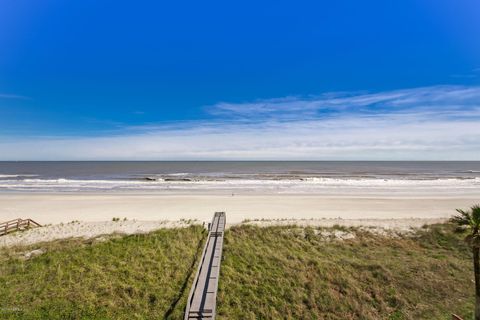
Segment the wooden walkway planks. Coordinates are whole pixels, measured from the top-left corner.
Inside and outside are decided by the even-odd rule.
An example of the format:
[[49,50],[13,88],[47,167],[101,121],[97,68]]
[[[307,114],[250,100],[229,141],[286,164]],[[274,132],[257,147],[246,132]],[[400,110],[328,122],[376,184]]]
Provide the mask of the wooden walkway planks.
[[196,319],[215,319],[216,305],[216,297],[218,288],[218,284],[223,245],[226,217],[224,212],[216,212],[210,226],[207,241],[202,256],[197,273],[192,286],[187,303],[184,320]]

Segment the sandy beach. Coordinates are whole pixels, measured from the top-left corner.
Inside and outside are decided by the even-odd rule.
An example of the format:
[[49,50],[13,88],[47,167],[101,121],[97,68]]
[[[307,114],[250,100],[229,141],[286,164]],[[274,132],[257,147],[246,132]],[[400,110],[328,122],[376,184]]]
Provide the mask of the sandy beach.
[[89,193],[51,193],[47,194],[31,193],[0,193],[0,216],[2,221],[18,218],[30,218],[42,224],[66,223],[74,220],[85,221],[110,221],[113,217],[142,220],[164,220],[177,221],[181,219],[193,219],[208,222],[215,211],[227,211],[227,224],[239,223],[247,219],[330,219],[334,218],[349,219],[407,219],[414,218],[429,219],[447,218],[455,213],[455,208],[466,208],[479,201],[480,195],[470,194],[464,197],[441,197],[437,196],[425,197],[391,197],[379,196],[369,197],[341,196],[331,197],[315,195],[289,195],[269,194],[247,195],[175,195],[132,193],[93,194]]
[[379,230],[393,230],[397,232],[403,232],[429,224],[444,222],[455,213],[455,208],[467,208],[479,200],[480,195],[472,191],[459,198],[458,194],[444,195],[423,193],[419,195],[407,194],[387,196],[385,192],[367,196],[357,193],[347,193],[347,195],[304,194],[246,193],[237,194],[212,192],[211,193],[169,194],[162,192],[147,193],[139,192],[116,192],[96,194],[87,192],[41,193],[30,192],[12,193],[0,193],[0,220],[4,221],[19,218],[29,218],[48,226],[16,234],[8,235],[0,239],[0,246],[22,245],[75,237],[90,238],[113,233],[129,234],[150,232],[162,228],[183,227],[193,223],[209,223],[215,211],[223,211],[227,212],[227,227],[244,222],[260,226],[281,225],[292,225],[322,227],[330,227],[334,225],[375,228]]

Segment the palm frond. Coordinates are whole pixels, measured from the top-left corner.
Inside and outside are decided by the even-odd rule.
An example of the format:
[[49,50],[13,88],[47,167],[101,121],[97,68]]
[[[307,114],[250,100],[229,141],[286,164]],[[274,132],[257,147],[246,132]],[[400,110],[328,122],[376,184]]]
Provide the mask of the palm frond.
[[479,205],[475,205],[471,207],[470,211],[471,215],[471,219],[473,223],[477,226],[480,226],[480,207]]
[[457,224],[461,226],[467,226],[471,225],[472,219],[471,215],[469,211],[465,211],[461,209],[457,209],[455,210],[459,213],[450,219],[450,221]]

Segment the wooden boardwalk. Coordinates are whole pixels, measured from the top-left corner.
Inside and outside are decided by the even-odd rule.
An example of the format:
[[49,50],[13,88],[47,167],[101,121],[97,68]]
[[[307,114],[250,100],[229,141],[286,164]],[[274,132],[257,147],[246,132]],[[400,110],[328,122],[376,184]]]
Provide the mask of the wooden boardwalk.
[[215,319],[216,305],[216,297],[218,288],[218,284],[223,245],[226,217],[224,212],[216,212],[209,229],[208,237],[200,262],[188,299],[184,318],[185,320],[196,319]]

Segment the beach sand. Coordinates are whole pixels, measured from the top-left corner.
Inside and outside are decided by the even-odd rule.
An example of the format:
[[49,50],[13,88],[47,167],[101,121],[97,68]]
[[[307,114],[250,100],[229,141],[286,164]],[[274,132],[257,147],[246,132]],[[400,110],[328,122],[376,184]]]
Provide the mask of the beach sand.
[[41,224],[64,223],[75,220],[84,221],[110,221],[113,217],[142,220],[166,220],[177,221],[181,219],[194,219],[206,222],[210,221],[215,211],[227,211],[227,224],[238,223],[246,219],[316,219],[331,218],[354,219],[447,218],[454,214],[456,208],[467,208],[480,200],[478,197],[411,197],[407,198],[393,197],[332,197],[313,195],[289,195],[269,194],[247,195],[180,195],[120,193],[102,194],[73,193],[53,194],[20,193],[16,194],[0,194],[0,222],[17,218],[31,218]]
[[[24,193],[0,194],[0,216],[2,221],[18,218],[30,218],[43,225],[54,224],[49,226],[31,230],[14,235],[3,236],[0,240],[0,246],[33,244],[37,242],[76,237],[90,238],[105,234],[118,233],[128,234],[149,232],[160,228],[183,227],[190,224],[183,220],[192,220],[196,223],[210,222],[215,211],[227,211],[227,227],[248,220],[253,224],[261,226],[295,224],[301,226],[370,226],[388,230],[407,231],[411,228],[418,228],[425,224],[444,222],[455,213],[455,208],[467,208],[476,202],[477,197],[389,197],[381,196],[371,197],[345,196],[329,197],[317,195],[281,195],[277,194],[239,195],[178,195],[125,193],[96,194],[86,193],[58,193],[54,194]],[[117,222],[111,221],[114,217],[122,220]]]
[[121,220],[118,221],[77,222],[79,221],[42,226],[44,227],[30,229],[23,232],[19,232],[0,237],[0,247],[18,245],[28,245],[40,242],[47,242],[61,239],[76,238],[82,238],[86,239],[93,238],[103,235],[107,235],[116,233],[125,235],[146,233],[165,228],[180,228],[189,226],[196,221],[147,221]]

